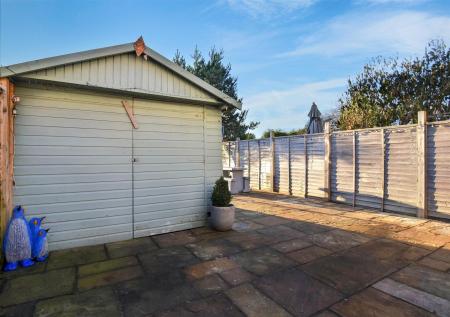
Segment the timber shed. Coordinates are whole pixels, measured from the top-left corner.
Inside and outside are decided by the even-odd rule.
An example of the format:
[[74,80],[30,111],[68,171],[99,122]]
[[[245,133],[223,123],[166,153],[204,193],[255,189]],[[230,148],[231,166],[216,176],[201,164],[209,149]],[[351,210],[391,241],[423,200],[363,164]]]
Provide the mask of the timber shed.
[[51,228],[48,236],[51,250],[116,241],[198,227],[205,224],[210,194],[215,181],[222,174],[221,151],[221,108],[226,107],[240,107],[240,103],[180,67],[146,46],[141,36],[136,42],[33,61],[0,68],[1,100],[1,154],[2,205],[1,222],[3,230],[14,205],[24,205],[27,217],[46,216],[45,227]]

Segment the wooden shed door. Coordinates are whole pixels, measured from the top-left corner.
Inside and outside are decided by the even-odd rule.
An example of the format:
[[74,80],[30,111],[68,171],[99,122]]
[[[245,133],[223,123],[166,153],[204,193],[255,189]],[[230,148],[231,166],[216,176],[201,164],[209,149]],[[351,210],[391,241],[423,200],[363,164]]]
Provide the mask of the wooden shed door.
[[96,244],[132,238],[132,128],[121,104],[122,98],[112,96],[89,93],[84,90],[53,90],[24,88],[17,87],[17,95],[21,97],[21,101],[17,108],[15,150],[15,181],[14,204],[21,204],[26,208],[27,216],[46,216],[46,227],[51,228],[49,236],[50,248],[57,249]]
[[134,161],[133,165],[134,201],[134,236],[138,237],[186,229],[200,226],[204,224],[206,216],[204,144],[203,135],[203,107],[144,100],[134,100],[134,111],[139,127],[133,131],[133,149]]

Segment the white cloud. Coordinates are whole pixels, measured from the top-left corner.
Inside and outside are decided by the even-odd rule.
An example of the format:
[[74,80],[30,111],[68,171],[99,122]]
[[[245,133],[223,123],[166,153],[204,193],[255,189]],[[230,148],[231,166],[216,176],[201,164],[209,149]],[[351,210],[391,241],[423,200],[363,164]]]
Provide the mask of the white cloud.
[[399,12],[381,12],[364,14],[360,13],[353,13],[339,17],[318,28],[315,32],[302,38],[299,45],[293,50],[277,55],[280,57],[299,56],[313,54],[328,56],[340,56],[388,54],[396,53],[403,54],[419,54],[423,52],[427,42],[433,39],[441,39],[450,42],[450,16],[434,15],[429,13],[412,11],[401,11]]
[[262,16],[266,16],[279,15],[284,13],[288,13],[298,9],[305,8],[312,6],[318,0],[225,0],[225,3],[234,9],[246,12],[248,14],[254,17]]
[[307,121],[307,114],[313,101],[317,103],[319,109],[323,114],[334,108],[338,99],[342,93],[346,84],[346,78],[335,78],[329,80],[309,83],[295,86],[290,88],[269,91],[245,97],[244,102],[245,107],[250,108],[249,115],[249,120],[260,121],[261,123],[256,132],[257,136],[265,130],[269,128],[274,129],[279,128],[285,130],[303,127]]

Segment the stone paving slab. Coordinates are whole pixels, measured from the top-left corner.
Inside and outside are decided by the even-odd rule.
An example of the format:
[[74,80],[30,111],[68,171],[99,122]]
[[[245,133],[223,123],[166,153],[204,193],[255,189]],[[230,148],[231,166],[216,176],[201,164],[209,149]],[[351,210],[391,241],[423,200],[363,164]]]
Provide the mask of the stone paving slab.
[[354,247],[367,242],[370,241],[370,238],[359,234],[354,233],[341,230],[334,230],[325,232],[322,233],[314,234],[308,237],[308,240],[312,243],[320,247],[328,249],[334,251],[334,252]]
[[294,229],[287,226],[282,225],[278,225],[276,226],[272,226],[262,229],[257,230],[257,232],[261,233],[265,236],[269,238],[269,242],[270,244],[274,244],[280,242],[297,238],[305,237],[305,234],[300,231]]
[[215,294],[221,291],[228,289],[228,285],[227,284],[218,274],[213,274],[215,275],[210,275],[203,278],[194,282],[194,287],[202,296],[207,297],[211,295]]
[[281,305],[289,312],[295,316],[309,316],[328,307],[343,298],[343,295],[334,289],[320,282],[295,268],[282,271],[266,276],[255,281],[257,288]]
[[34,303],[32,301],[28,303],[12,306],[10,306],[6,308],[1,308],[0,306],[0,316],[3,317],[16,317],[29,316],[33,316],[34,307]]
[[246,316],[238,310],[230,301],[226,296],[222,294],[217,295],[213,296],[206,299],[196,300],[179,307],[166,311],[155,314],[155,316],[160,317],[210,317],[214,316],[235,317],[241,317]]
[[134,279],[144,275],[140,266],[131,266],[111,271],[104,272],[92,275],[85,276],[79,278],[77,286],[79,291],[85,291],[91,289],[114,284],[125,281]]
[[373,285],[373,287],[385,293],[395,297],[422,308],[430,312],[443,317],[447,316],[450,312],[450,301],[440,297],[434,295],[409,286],[398,282],[389,278],[387,278]]
[[277,270],[295,265],[295,262],[290,259],[282,254],[272,249],[268,248],[260,248],[257,249],[246,251],[238,254],[232,257],[233,260],[243,268],[248,271],[257,275],[263,275],[271,272]]
[[109,260],[82,265],[78,267],[78,277],[84,277],[89,275],[102,273],[123,268],[130,266],[137,266],[138,264],[137,258],[133,256],[126,257]]
[[234,244],[228,240],[222,239],[212,240],[202,241],[195,243],[188,244],[186,247],[190,249],[194,255],[203,260],[209,260],[222,257],[228,256],[239,252],[241,249],[238,245]]
[[227,295],[240,310],[243,311],[246,316],[251,317],[261,317],[268,316],[287,317],[291,316],[288,312],[269,298],[257,290],[250,284],[245,284],[229,290],[226,293]]
[[449,271],[450,269],[450,263],[435,259],[430,256],[429,257],[425,257],[417,263],[423,266],[426,266],[430,268],[445,272]]
[[322,257],[330,255],[332,252],[330,250],[315,246],[305,248],[287,254],[287,256],[300,264],[304,264],[315,260]]
[[140,254],[138,257],[145,271],[149,274],[153,275],[175,270],[183,268],[200,262],[187,248],[180,246],[175,247],[171,247],[163,249],[159,249],[148,253]]
[[239,267],[237,268],[225,271],[220,273],[220,276],[229,284],[233,286],[236,286],[243,283],[248,282],[254,279],[255,277],[254,275],[250,273]]
[[0,273],[0,316],[90,316],[115,316],[118,310],[121,316],[314,316],[329,317],[366,316],[428,316],[431,311],[446,316],[449,299],[450,224],[433,220],[411,218],[326,202],[275,194],[253,193],[234,197],[237,220],[233,230],[222,233],[206,227],[103,245],[52,252],[48,261],[31,268],[8,273]]
[[145,237],[141,238],[131,240],[122,241],[106,244],[107,254],[108,252],[109,257],[114,258],[122,257],[127,256],[148,252],[157,248],[156,244],[152,241],[150,237]]
[[80,294],[63,296],[39,302],[36,306],[34,316],[39,317],[59,317],[72,316],[95,317],[118,317],[122,316],[120,305],[112,289],[108,288],[101,288],[103,289],[93,290]]
[[351,294],[368,286],[380,279],[396,271],[403,266],[407,265],[409,261],[403,260],[401,251],[404,245],[398,244],[396,248],[381,241],[375,241],[371,244],[367,243],[351,250],[347,253],[334,254],[317,260],[307,264],[302,267],[305,271],[331,286],[346,294]]
[[158,287],[162,285],[154,285],[143,279],[128,281],[117,286],[117,292],[120,299],[125,316],[147,316],[156,312],[170,309],[179,305],[181,305],[200,297],[200,295],[191,284],[182,284],[174,285],[171,287]]
[[197,239],[195,235],[191,232],[187,230],[188,231],[179,231],[177,232],[158,235],[152,237],[154,241],[158,244],[158,246],[162,248],[174,246],[186,245],[186,244],[195,242]]
[[376,316],[383,317],[430,317],[434,315],[418,307],[386,294],[373,288],[369,288],[333,306],[332,309],[341,316],[346,317]]
[[73,292],[75,281],[75,269],[73,268],[54,270],[44,273],[21,276],[14,279],[8,280],[3,288],[0,298],[0,306],[6,306],[24,303],[40,299],[50,298],[56,296],[69,294]]
[[188,278],[192,279],[197,279],[216,273],[220,273],[229,270],[237,268],[238,264],[234,261],[230,259],[226,258],[217,259],[196,264],[186,268],[184,271]]
[[100,261],[106,260],[107,258],[104,245],[95,245],[97,246],[82,247],[63,250],[51,252],[48,262],[47,267],[48,270],[90,263]]
[[304,238],[298,238],[294,239],[278,243],[271,247],[278,251],[283,253],[287,253],[291,252],[311,246],[312,244],[309,242]]
[[445,273],[425,267],[415,265],[411,265],[397,272],[390,277],[398,282],[402,283],[423,291],[445,299],[450,301],[450,274]]

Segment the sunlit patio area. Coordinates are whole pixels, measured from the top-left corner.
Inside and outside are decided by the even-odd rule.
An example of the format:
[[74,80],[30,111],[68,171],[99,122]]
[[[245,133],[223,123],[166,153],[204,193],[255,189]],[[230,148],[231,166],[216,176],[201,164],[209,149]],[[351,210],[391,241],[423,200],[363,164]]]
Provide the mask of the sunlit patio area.
[[52,252],[48,262],[14,272],[0,274],[0,316],[258,316],[396,316],[448,316],[450,311],[450,224],[442,221],[413,218],[316,200],[264,193],[237,195],[233,201],[237,208],[237,219],[232,231],[218,232],[206,227],[121,242]]

